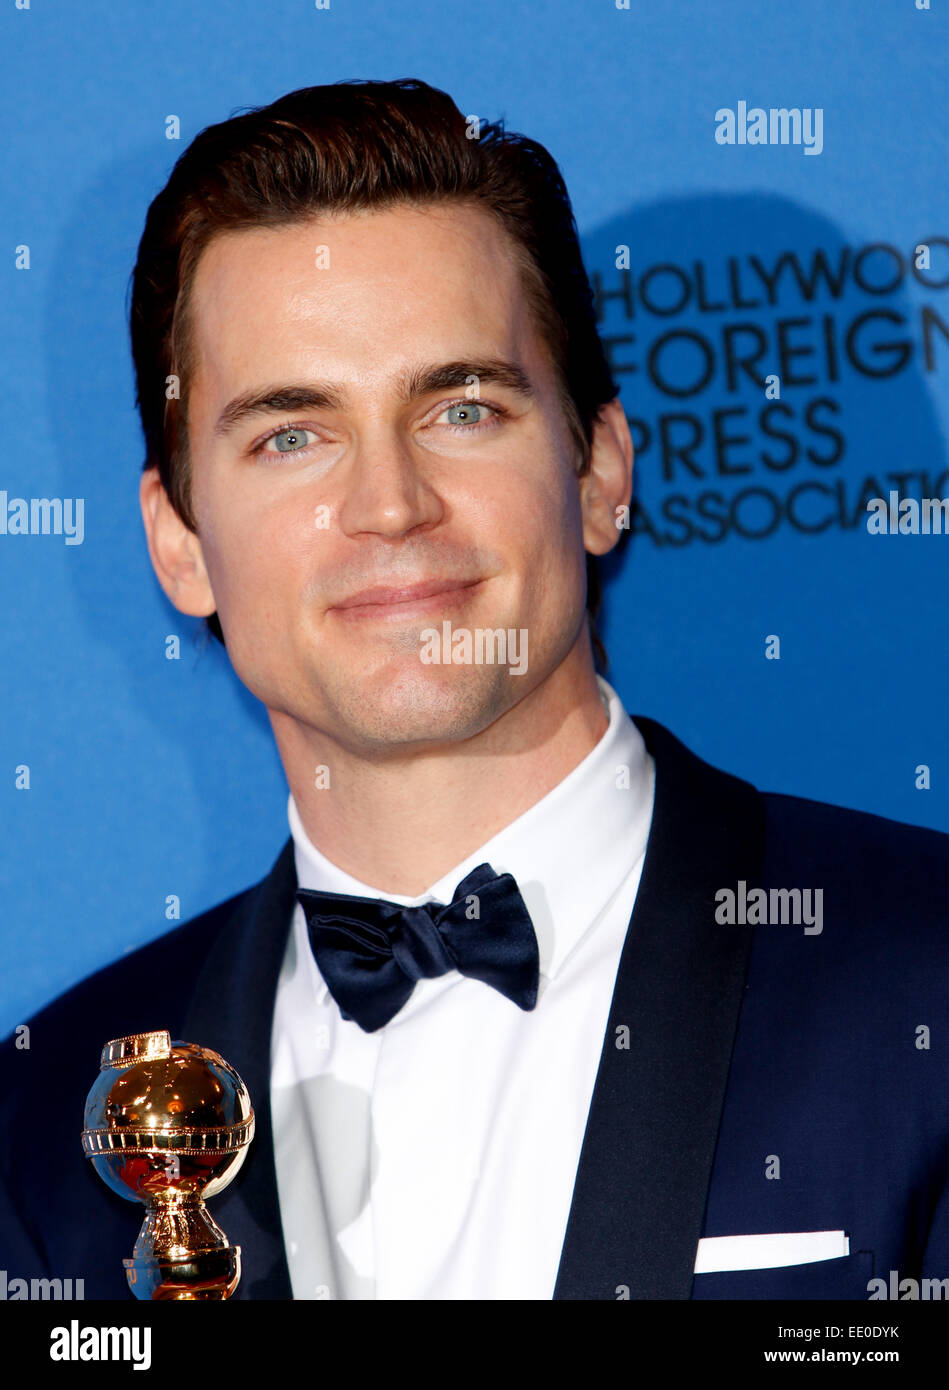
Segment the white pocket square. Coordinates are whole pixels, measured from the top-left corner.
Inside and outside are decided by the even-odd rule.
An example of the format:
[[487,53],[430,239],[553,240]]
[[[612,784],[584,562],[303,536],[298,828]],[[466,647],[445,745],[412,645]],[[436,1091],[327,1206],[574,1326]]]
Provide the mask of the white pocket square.
[[844,1231],[815,1231],[811,1232],[771,1233],[702,1238],[698,1241],[694,1274],[784,1267],[817,1262],[849,1255],[849,1238]]

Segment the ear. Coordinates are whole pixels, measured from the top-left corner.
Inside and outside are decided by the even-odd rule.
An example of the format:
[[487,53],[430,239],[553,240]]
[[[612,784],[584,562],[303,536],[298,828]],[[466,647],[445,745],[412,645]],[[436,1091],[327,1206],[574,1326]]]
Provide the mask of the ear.
[[602,406],[594,425],[589,469],[579,481],[583,526],[584,547],[589,554],[600,555],[609,552],[619,541],[618,509],[629,504],[632,488],[633,444],[624,409],[618,397]]
[[157,467],[144,471],[140,485],[140,502],[150,558],[157,577],[166,595],[180,612],[194,616],[207,616],[217,610],[205,564],[201,544],[196,533],[190,530],[174,509],[160,478]]

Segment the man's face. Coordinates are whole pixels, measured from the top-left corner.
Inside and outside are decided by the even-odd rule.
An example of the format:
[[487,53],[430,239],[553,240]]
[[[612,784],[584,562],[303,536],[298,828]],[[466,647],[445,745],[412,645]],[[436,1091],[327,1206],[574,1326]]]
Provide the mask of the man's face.
[[[194,510],[201,550],[232,663],[243,682],[272,712],[322,732],[363,757],[450,743],[479,733],[546,681],[585,637],[584,555],[576,454],[556,392],[553,367],[530,316],[510,243],[496,221],[481,209],[442,202],[219,235],[203,253],[193,285],[194,364],[188,403]],[[505,629],[527,637],[527,663],[449,662],[424,634],[448,621],[452,632]],[[424,378],[454,363],[448,383]],[[235,400],[259,397],[253,410],[235,410]]]

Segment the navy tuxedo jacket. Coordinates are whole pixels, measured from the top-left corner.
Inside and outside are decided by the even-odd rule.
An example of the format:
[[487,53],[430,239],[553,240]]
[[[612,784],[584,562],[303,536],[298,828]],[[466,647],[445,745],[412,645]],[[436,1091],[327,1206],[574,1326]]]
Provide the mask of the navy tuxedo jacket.
[[[578,1169],[554,1297],[558,1299],[867,1298],[870,1279],[949,1279],[949,836],[789,796],[769,794],[704,763],[654,720],[635,718],[656,763],[656,801],[641,883],[622,952]],[[291,1291],[281,1231],[269,1106],[269,1046],[275,991],[297,889],[291,840],[265,880],[83,981],[32,1019],[29,1051],[4,1042],[0,1056],[0,1265],[10,1277],[84,1278],[86,1298],[130,1298],[121,1259],[130,1255],[144,1209],[112,1195],[82,1156],[79,1139],[84,1104],[105,1040],[154,1029],[219,1050],[246,1081],[257,1113],[257,1134],[240,1175],[210,1208],[231,1241],[243,1247],[239,1299],[290,1299]],[[693,1274],[699,1237],[846,1231],[850,1255],[784,1267]],[[717,893],[752,887],[823,889],[823,928],[819,935],[793,924],[729,925],[716,921]]]

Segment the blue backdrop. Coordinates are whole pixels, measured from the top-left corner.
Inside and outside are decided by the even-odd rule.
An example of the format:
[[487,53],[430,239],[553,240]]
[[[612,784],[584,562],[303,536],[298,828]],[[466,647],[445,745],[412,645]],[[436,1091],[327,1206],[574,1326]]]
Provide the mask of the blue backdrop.
[[[915,0],[799,0],[791,7],[705,0],[544,0],[351,0],[165,1],[7,0],[0,17],[5,145],[1,284],[5,303],[2,490],[9,496],[84,499],[82,544],[54,535],[0,535],[5,627],[0,743],[3,899],[0,1034],[83,975],[167,929],[166,896],[178,895],[185,919],[263,876],[286,836],[286,786],[264,711],[237,681],[222,650],[166,602],[150,569],[136,498],[142,451],[127,343],[127,285],[147,207],[183,148],[203,126],[300,86],[351,78],[419,77],[448,91],[462,109],[538,137],[558,159],[569,187],[638,452],[637,501],[623,554],[612,562],[604,624],[612,678],[630,710],[658,717],[703,756],[770,789],[798,793],[949,831],[944,598],[949,536],[867,534],[867,497],[949,495],[946,380],[949,369],[949,198],[946,107],[949,5],[919,10]],[[753,107],[822,112],[822,144],[719,143],[728,108],[743,125]],[[167,634],[182,635],[183,659],[165,660]],[[180,118],[180,141],[166,139],[168,116]],[[780,659],[767,659],[770,637],[780,637]]]

